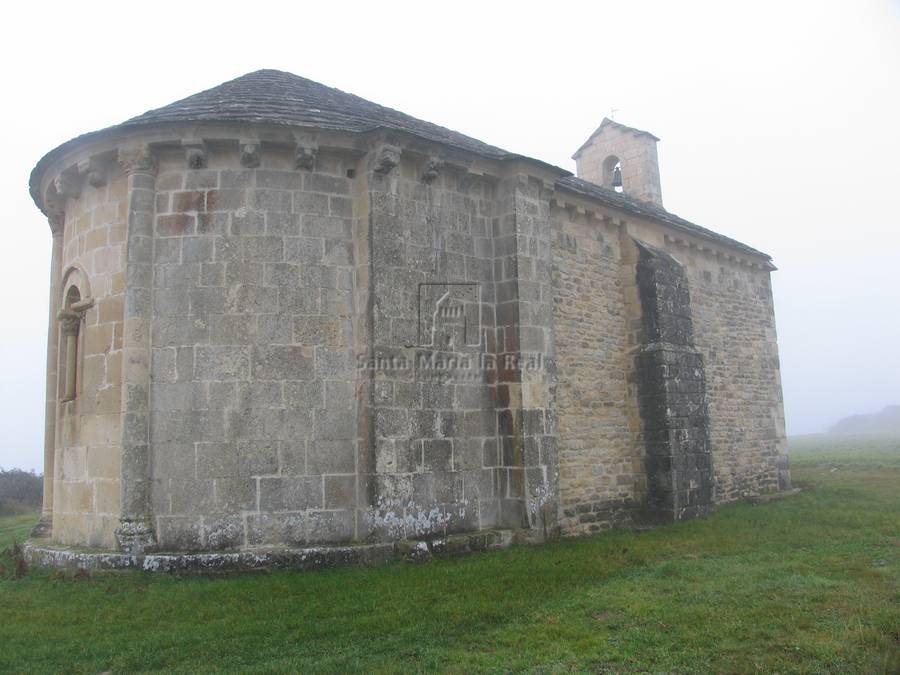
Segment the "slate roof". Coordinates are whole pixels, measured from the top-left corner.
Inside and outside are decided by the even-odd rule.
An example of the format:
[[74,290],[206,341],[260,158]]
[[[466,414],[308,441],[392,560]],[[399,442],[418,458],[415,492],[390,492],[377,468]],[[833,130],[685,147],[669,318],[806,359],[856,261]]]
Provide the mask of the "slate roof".
[[[561,175],[559,186],[638,215],[655,219],[755,255],[767,256],[743,244],[691,223],[652,205],[574,177],[569,172],[536,159],[512,153],[457,132],[308,79],[278,70],[259,70],[130,119],[118,125],[80,136],[61,145],[40,160],[31,174],[31,192],[36,204],[41,204],[38,188],[44,168],[57,157],[78,143],[103,134],[154,125],[190,122],[244,122],[320,128],[351,132],[365,132],[380,128],[397,130],[489,158],[500,160],[521,159],[540,164]],[[594,134],[610,124],[652,136],[649,132],[634,129],[605,118]]]
[[590,197],[609,205],[639,216],[662,222],[680,231],[703,237],[747,254],[772,259],[769,255],[731,238],[695,224],[665,210],[665,209],[650,202],[641,201],[622,193],[573,176],[561,178],[557,183],[557,187],[585,196]]
[[485,156],[502,159],[519,156],[457,132],[308,79],[279,70],[259,70],[128,120],[119,126],[126,127],[166,122],[205,121],[228,121],[251,122],[322,128],[354,132],[364,132],[379,128],[396,129]]

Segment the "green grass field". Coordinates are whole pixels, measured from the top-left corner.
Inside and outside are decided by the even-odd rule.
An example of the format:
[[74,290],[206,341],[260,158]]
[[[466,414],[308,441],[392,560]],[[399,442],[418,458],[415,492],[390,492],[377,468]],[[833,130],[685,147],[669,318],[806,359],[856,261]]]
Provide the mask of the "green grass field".
[[[16,581],[8,554],[0,583],[0,670],[53,672],[150,671],[428,671],[771,672],[899,672],[900,664],[900,438],[849,438],[805,437],[792,442],[793,477],[805,491],[791,498],[756,506],[744,503],[723,506],[710,518],[644,532],[621,531],[534,548],[518,548],[415,566],[401,563],[375,569],[343,569],[309,573],[286,572],[217,579],[182,579],[138,573],[99,573],[88,579],[54,578],[50,572],[34,571]],[[0,549],[25,537],[36,516],[0,519]]]

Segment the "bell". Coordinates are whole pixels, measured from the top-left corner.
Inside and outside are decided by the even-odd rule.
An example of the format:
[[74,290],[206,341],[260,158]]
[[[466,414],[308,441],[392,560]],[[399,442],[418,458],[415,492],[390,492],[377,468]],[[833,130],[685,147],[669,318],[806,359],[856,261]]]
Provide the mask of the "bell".
[[617,165],[614,169],[613,173],[612,182],[612,188],[622,188],[622,183],[621,168]]

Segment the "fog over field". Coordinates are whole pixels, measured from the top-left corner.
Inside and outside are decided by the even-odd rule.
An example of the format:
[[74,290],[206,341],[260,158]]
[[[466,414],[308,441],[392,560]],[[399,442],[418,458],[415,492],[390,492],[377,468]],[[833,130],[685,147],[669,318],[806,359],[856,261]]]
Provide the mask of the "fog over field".
[[771,254],[779,270],[773,274],[788,431],[795,434],[822,431],[849,414],[877,412],[900,401],[900,173],[897,162],[900,155],[900,2],[862,0],[854,2],[663,3],[400,3],[280,4],[254,3],[252,10],[234,13],[219,3],[157,3],[125,26],[119,3],[15,4],[7,9],[9,32],[0,49],[5,65],[2,117],[6,155],[0,180],[6,219],[2,279],[4,294],[2,345],[5,369],[0,392],[0,466],[42,470],[42,459],[50,232],[27,192],[28,175],[39,158],[60,143],[263,67],[285,70],[361,96],[496,145],[574,171],[571,155],[613,108],[617,121],[653,132],[662,139],[659,146],[663,201],[668,210]]

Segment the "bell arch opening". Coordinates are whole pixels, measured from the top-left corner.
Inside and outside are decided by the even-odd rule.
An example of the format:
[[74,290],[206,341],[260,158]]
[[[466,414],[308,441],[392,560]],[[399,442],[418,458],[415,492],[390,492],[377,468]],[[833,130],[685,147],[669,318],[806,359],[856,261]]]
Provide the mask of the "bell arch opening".
[[603,161],[602,170],[603,186],[609,188],[613,189],[617,192],[622,192],[622,184],[621,161],[616,155],[611,155]]

